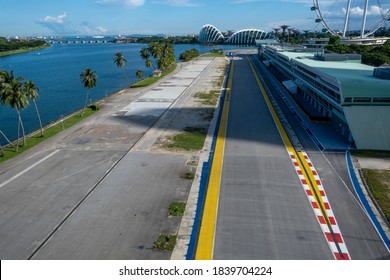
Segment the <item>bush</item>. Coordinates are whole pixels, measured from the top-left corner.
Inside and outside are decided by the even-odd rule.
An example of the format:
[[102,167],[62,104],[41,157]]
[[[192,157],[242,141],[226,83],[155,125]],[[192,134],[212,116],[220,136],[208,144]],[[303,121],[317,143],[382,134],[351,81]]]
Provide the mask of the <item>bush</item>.
[[96,104],[91,104],[89,107],[91,110],[96,111],[100,110],[100,105]]
[[184,61],[186,62],[191,60],[199,56],[199,51],[193,48],[194,49],[188,50],[187,50],[181,54],[180,55],[179,59]]
[[154,248],[160,250],[168,251],[172,251],[174,248],[176,244],[177,239],[177,235],[169,235],[163,234],[159,236],[158,240],[154,242]]
[[172,202],[170,205],[169,209],[169,213],[167,213],[171,216],[183,216],[183,215],[185,211],[186,203],[184,202]]

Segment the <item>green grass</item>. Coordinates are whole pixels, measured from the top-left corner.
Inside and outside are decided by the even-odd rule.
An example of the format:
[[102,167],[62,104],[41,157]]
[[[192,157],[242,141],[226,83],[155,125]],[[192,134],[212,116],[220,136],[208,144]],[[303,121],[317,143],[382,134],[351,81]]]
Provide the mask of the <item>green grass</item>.
[[40,137],[40,131],[39,131],[26,139],[27,146],[23,147],[23,139],[20,140],[18,152],[16,152],[16,147],[9,147],[3,148],[4,156],[0,156],[0,164],[22,153],[43,142],[66,129],[71,127],[81,121],[87,118],[91,115],[97,112],[88,108],[84,112],[83,116],[81,118],[80,113],[76,113],[70,117],[54,125],[44,129],[44,137]]
[[168,251],[172,251],[174,248],[176,244],[177,240],[177,235],[169,235],[161,234],[158,239],[158,240],[154,242],[154,248],[160,250]]
[[186,132],[178,134],[170,138],[171,142],[166,145],[167,148],[172,149],[179,149],[189,151],[194,150],[198,150],[202,149],[207,133],[207,131],[203,128],[189,127],[187,127],[183,130]]
[[220,92],[215,90],[213,90],[208,93],[203,92],[199,92],[194,95],[194,97],[201,100],[201,104],[207,106],[216,106],[217,103],[220,95]]
[[181,176],[181,178],[189,180],[193,180],[195,178],[195,174],[194,172],[190,172],[186,171],[188,172],[183,172]]
[[134,88],[145,87],[153,84],[165,76],[171,73],[175,70],[177,65],[176,65],[165,71],[163,71],[161,77],[148,77],[142,80],[131,85],[131,88]]
[[224,54],[216,53],[207,53],[200,56],[203,57],[222,57],[226,56]]
[[380,158],[389,157],[390,159],[390,151],[369,150],[351,150],[351,154],[354,156],[361,157],[365,157]]
[[371,193],[376,201],[389,222],[390,222],[390,170],[382,170],[362,169],[364,177],[369,187]]
[[186,205],[186,203],[184,202],[172,202],[169,207],[169,212],[167,213],[171,216],[183,216],[185,211]]

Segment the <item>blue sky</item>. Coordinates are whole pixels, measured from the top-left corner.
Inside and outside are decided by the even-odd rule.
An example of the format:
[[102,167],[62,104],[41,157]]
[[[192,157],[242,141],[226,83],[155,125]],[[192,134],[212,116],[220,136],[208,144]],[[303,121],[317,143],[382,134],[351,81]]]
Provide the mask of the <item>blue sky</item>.
[[[249,28],[257,28],[269,31],[274,27],[286,24],[298,29],[320,30],[322,26],[315,23],[316,15],[310,9],[313,0],[168,0],[0,0],[0,36],[74,35],[135,34],[155,34],[159,33],[173,35],[197,34],[204,24],[212,24],[222,31]],[[329,9],[329,4],[331,7],[336,0],[322,0],[323,8],[336,19],[343,7]],[[353,11],[357,14],[361,13],[361,8],[358,3]],[[382,8],[382,13],[390,5],[386,3],[386,7]],[[372,6],[372,13],[379,12]],[[386,0],[378,2],[390,2]]]

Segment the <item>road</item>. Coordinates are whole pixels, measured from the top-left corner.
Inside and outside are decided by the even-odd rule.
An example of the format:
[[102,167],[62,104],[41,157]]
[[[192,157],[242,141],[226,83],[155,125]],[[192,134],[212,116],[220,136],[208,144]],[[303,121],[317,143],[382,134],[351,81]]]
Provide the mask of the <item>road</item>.
[[[246,56],[242,56],[243,59],[234,61],[234,67],[222,168],[214,242],[212,259],[334,259],[335,257],[316,217],[291,162],[284,143],[267,106]],[[357,200],[350,183],[344,151],[320,152],[310,137],[279,100],[286,117],[318,172],[351,259],[389,259],[389,253]]]
[[[389,259],[390,255],[388,250],[384,244],[377,231],[366,214],[361,205],[350,178],[346,160],[346,150],[324,150],[322,153],[294,116],[290,112],[284,104],[277,93],[272,94],[278,99],[278,103],[282,108],[285,116],[293,128],[297,136],[310,157],[320,176],[330,202],[334,213],[348,248],[351,258],[356,260],[361,259],[365,260],[370,259]],[[329,139],[329,143],[335,140]]]
[[174,201],[186,201],[192,181],[181,178],[181,173],[188,168],[186,164],[192,158],[192,154],[155,151],[150,148],[167,129],[177,133],[182,128],[177,122],[176,117],[182,123],[183,115],[189,117],[193,122],[203,118],[198,107],[192,107],[186,102],[195,92],[204,90],[204,83],[213,83],[208,79],[217,73],[218,63],[212,57],[182,64],[182,68],[149,89],[126,90],[104,101],[101,111],[81,123],[46,141],[41,145],[1,165],[0,176],[0,259],[93,259],[169,259],[172,252],[153,250],[153,244],[161,233],[176,234],[180,218],[168,216],[169,204]]

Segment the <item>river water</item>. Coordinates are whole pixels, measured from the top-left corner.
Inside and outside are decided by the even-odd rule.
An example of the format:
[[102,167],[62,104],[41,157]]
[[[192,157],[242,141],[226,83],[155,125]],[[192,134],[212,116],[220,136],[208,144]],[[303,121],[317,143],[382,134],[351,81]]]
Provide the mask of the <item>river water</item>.
[[[122,52],[127,61],[125,69],[131,83],[138,81],[135,74],[138,68],[144,71],[145,76],[151,75],[152,70],[145,67],[144,61],[140,58],[140,49],[148,45],[140,44],[120,44],[108,43],[106,44],[54,44],[50,47],[43,50],[0,58],[0,68],[9,71],[13,70],[16,77],[21,76],[28,80],[32,80],[39,88],[39,98],[37,102],[43,124],[45,125],[78,110],[84,106],[86,90],[80,80],[80,74],[87,66],[96,72],[98,77],[96,87],[90,91],[90,97],[92,102],[114,93],[128,85],[122,69],[118,68],[113,61],[115,52]],[[0,105],[0,129],[9,139],[14,140],[17,136],[17,116],[15,111],[8,107]],[[22,111],[22,117],[26,132],[29,133],[39,128],[39,125],[33,104]],[[193,48],[198,49],[201,54],[206,53],[215,48],[232,49],[238,47],[227,46],[179,45],[174,45],[177,61],[180,54],[186,50]],[[0,134],[0,143],[5,145],[5,141]]]

